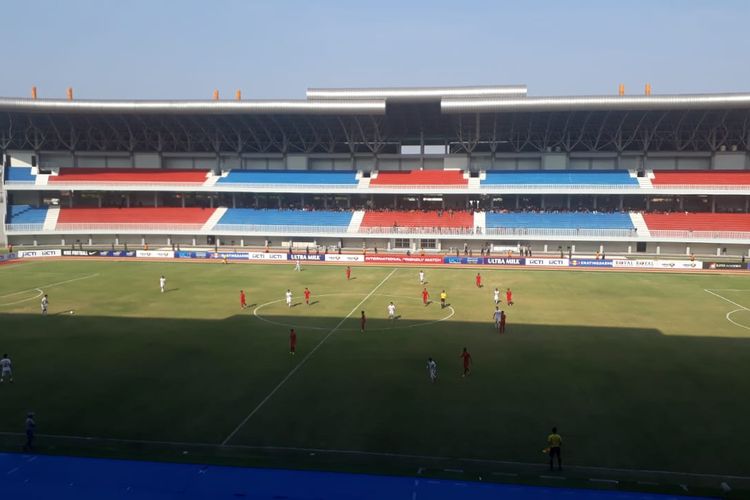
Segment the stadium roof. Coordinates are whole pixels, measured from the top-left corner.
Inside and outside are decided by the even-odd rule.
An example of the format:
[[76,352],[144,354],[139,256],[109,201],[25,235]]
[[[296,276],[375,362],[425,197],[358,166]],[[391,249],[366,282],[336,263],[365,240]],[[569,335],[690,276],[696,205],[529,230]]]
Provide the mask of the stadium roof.
[[527,97],[525,85],[502,86],[338,89],[308,89],[306,100],[197,100],[185,101],[163,100],[141,101],[0,98],[0,149],[95,151],[211,152],[216,154],[273,153],[374,154],[399,153],[401,144],[446,144],[452,153],[512,153],[553,151],[578,152],[716,151],[723,146],[742,151],[750,150],[750,93],[658,95]]

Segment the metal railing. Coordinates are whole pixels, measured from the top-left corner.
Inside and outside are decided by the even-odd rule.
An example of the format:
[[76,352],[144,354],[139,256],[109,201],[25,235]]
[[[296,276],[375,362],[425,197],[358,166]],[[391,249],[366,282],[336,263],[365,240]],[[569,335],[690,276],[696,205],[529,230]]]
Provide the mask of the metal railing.
[[481,234],[481,231],[477,231],[473,228],[441,227],[414,227],[398,226],[396,227],[360,227],[359,233],[370,234],[405,235],[416,235],[420,234],[441,235],[460,235]]
[[44,224],[42,223],[37,223],[33,224],[29,223],[14,223],[12,224],[6,224],[5,226],[6,232],[16,231],[17,232],[29,232],[42,231]]
[[750,240],[750,232],[738,231],[703,231],[669,230],[650,230],[649,232],[652,238],[662,239],[739,239]]
[[109,231],[113,232],[122,231],[162,231],[166,232],[175,231],[199,231],[203,228],[204,224],[159,223],[58,223],[53,230],[66,232],[77,231],[83,232],[92,231],[100,232],[101,231]]
[[634,229],[625,229],[573,228],[519,228],[497,227],[487,227],[485,234],[489,236],[516,236],[520,237],[527,236],[573,237],[615,237],[619,238],[626,237],[637,237],[639,233]]
[[319,226],[297,225],[268,225],[246,224],[218,224],[211,229],[212,232],[260,233],[266,234],[269,233],[292,233],[296,234],[313,233],[332,233],[343,234],[348,232],[348,226]]

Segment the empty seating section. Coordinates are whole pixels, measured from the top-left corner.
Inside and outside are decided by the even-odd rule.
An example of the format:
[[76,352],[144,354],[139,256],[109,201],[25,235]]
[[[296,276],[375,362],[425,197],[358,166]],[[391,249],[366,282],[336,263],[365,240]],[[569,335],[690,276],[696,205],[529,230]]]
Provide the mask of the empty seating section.
[[481,181],[481,185],[609,185],[628,185],[639,186],[636,178],[630,176],[629,172],[624,170],[618,171],[575,171],[568,170],[564,171],[486,171],[486,179]]
[[49,183],[61,182],[92,183],[192,183],[201,184],[206,180],[207,170],[159,169],[119,168],[61,168],[58,175],[49,177]]
[[472,228],[474,225],[474,218],[473,213],[469,212],[432,211],[428,212],[416,211],[366,211],[360,227],[365,228],[391,228],[395,227],[428,228]]
[[331,226],[338,227],[348,227],[352,217],[352,212],[326,211],[282,210],[271,209],[267,210],[261,209],[243,209],[228,209],[216,225],[215,229],[221,229],[221,226],[233,225],[254,226],[288,226],[327,227]]
[[679,213],[655,214],[644,214],[643,217],[650,231],[668,230],[691,231],[724,232],[750,232],[750,214],[688,213],[681,212]]
[[61,208],[57,224],[95,224],[99,225],[156,224],[168,226],[193,225],[202,225],[208,220],[215,210],[206,208],[137,207],[133,208]]
[[348,185],[355,186],[357,183],[356,172],[350,171],[345,172],[327,171],[286,171],[270,170],[266,171],[246,170],[231,170],[226,176],[219,179],[217,183],[224,184],[228,183],[249,184],[303,184],[326,185]]
[[750,185],[750,171],[654,171],[654,177],[651,183],[656,186],[681,185],[730,185],[746,186]]
[[629,215],[625,213],[486,213],[486,224],[488,228],[502,228],[553,229],[620,229],[631,230],[635,228]]
[[417,170],[413,171],[379,171],[377,177],[371,179],[370,186],[421,186],[468,186],[468,180],[463,177],[463,172],[459,170]]
[[47,213],[47,207],[36,208],[29,205],[10,205],[8,208],[8,214],[7,219],[9,224],[44,224]]
[[32,169],[29,167],[9,167],[5,169],[5,182],[35,182],[36,176],[31,173]]

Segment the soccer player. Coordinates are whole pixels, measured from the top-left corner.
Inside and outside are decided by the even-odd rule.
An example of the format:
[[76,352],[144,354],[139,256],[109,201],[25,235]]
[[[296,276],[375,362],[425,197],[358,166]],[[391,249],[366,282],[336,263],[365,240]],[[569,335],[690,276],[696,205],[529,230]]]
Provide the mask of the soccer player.
[[500,301],[500,292],[498,288],[495,288],[493,293],[494,299],[494,301],[496,305],[499,305]]
[[244,290],[240,290],[240,300],[241,308],[244,309],[247,307],[246,298],[246,296]]
[[419,272],[420,285],[424,285],[425,281],[425,274],[421,269]]
[[442,290],[440,294],[441,308],[442,309],[446,307],[447,294],[445,290]]
[[428,305],[429,301],[429,294],[425,287],[424,289],[423,287],[422,295],[423,303],[426,307]]
[[32,449],[33,445],[34,435],[36,427],[36,424],[34,420],[34,412],[29,412],[25,421],[26,437],[27,439],[25,445],[24,443],[23,451],[27,451]]
[[296,349],[297,340],[297,336],[295,331],[293,327],[290,331],[289,342],[290,340],[290,355],[295,355]]
[[477,273],[475,280],[476,285],[479,289],[480,288],[482,287],[481,278],[481,274],[479,273]]
[[349,280],[350,280],[351,276],[351,268],[352,267],[348,266],[346,268],[346,279]]
[[365,311],[361,311],[360,326],[361,333],[363,333],[365,332],[366,324],[367,319],[366,318]]
[[506,293],[506,301],[509,306],[512,306],[513,304],[512,296],[512,292],[510,288],[507,288]]
[[299,260],[297,260],[295,266],[295,272],[299,271],[300,273],[301,271],[301,261]]
[[508,316],[503,312],[505,311],[500,311],[500,318],[499,333],[505,333],[506,317]]
[[7,377],[10,383],[13,383],[12,368],[12,363],[10,359],[7,354],[3,354],[3,356],[0,360],[0,383],[3,383],[5,378]]
[[547,441],[549,452],[549,464],[550,470],[553,470],[553,462],[555,457],[557,458],[558,466],[558,470],[562,470],[561,459],[561,446],[562,440],[561,436],[557,432],[557,427],[552,427],[552,433],[548,436]]
[[462,377],[467,377],[470,373],[470,367],[472,360],[471,356],[466,347],[464,347],[462,352],[459,357],[463,359],[463,372]]
[[493,318],[495,323],[495,327],[499,332],[500,327],[500,323],[502,318],[502,311],[499,310],[499,307],[496,306],[496,308],[493,314]]
[[428,375],[430,379],[431,383],[435,384],[437,377],[437,365],[435,361],[430,357],[429,356],[427,363],[427,367]]
[[162,275],[159,280],[160,289],[161,293],[164,293],[165,292],[166,282],[166,278]]
[[391,301],[387,307],[388,316],[390,320],[395,320],[396,312],[396,307],[394,303],[392,302]]
[[43,315],[47,315],[48,311],[48,295],[46,294],[42,297],[41,304],[41,314]]
[[292,292],[288,289],[285,295],[286,302],[288,307],[291,308],[292,306]]
[[310,300],[311,293],[309,289],[306,286],[304,290],[305,303],[309,306],[310,304],[309,300]]

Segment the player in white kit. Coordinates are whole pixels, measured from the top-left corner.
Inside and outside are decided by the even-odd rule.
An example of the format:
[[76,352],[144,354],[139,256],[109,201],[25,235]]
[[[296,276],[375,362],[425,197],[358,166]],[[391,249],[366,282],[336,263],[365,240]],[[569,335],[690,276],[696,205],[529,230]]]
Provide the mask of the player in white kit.
[[159,280],[159,282],[161,293],[163,293],[165,292],[166,284],[166,278],[162,275]]
[[423,285],[424,285],[425,279],[425,274],[424,272],[420,270],[419,274],[420,284]]
[[500,292],[498,288],[495,288],[493,293],[495,305],[496,304],[497,306],[500,302]]
[[391,303],[387,306],[388,315],[389,319],[393,320],[395,319],[396,311],[396,307],[393,302],[389,302]]
[[292,292],[288,289],[285,295],[287,306],[290,307],[292,306]]
[[430,357],[427,362],[427,367],[428,375],[430,379],[431,383],[435,383],[437,378],[437,365],[435,361]]
[[42,299],[41,302],[41,314],[43,315],[47,315],[48,309],[48,296],[49,295],[45,294]]
[[295,266],[295,271],[300,271],[301,273],[301,261],[299,260],[297,260]]
[[6,353],[0,360],[0,383],[3,383],[5,380],[5,378],[8,378],[10,383],[13,383],[12,368],[12,363],[10,359]]

